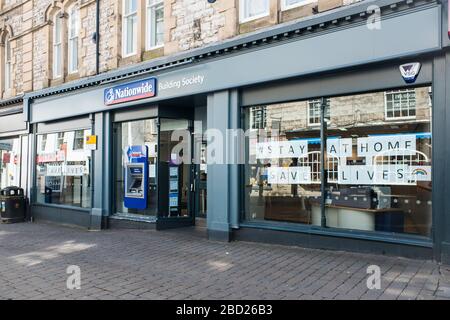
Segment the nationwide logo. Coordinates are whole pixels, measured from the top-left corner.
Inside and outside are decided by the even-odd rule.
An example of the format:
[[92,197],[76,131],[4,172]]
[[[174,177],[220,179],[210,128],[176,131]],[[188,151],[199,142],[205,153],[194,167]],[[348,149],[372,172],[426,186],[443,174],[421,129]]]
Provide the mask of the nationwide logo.
[[402,75],[402,76],[406,83],[414,83],[416,80],[419,74],[421,67],[421,63],[417,62],[413,63],[410,63],[401,65],[400,67],[400,71]]
[[112,105],[120,103],[138,100],[146,98],[150,98],[156,96],[156,78],[151,78],[149,79],[142,80],[105,89],[104,94],[104,101],[105,105]]

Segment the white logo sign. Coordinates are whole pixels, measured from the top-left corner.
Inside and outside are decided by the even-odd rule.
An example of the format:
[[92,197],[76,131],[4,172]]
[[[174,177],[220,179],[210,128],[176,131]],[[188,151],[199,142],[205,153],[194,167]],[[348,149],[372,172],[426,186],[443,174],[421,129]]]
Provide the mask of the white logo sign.
[[400,67],[400,71],[406,83],[414,83],[416,80],[421,68],[421,63],[417,62],[413,63],[410,63],[401,65]]

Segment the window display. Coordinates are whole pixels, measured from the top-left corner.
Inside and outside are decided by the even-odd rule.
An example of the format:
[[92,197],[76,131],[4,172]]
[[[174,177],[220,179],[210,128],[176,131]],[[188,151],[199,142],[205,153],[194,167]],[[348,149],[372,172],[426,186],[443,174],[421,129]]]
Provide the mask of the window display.
[[36,171],[36,201],[39,203],[64,205],[86,208],[91,208],[91,180],[90,169],[92,165],[91,151],[84,149],[84,144],[86,137],[92,133],[89,129],[37,135],[37,140]]
[[20,138],[7,138],[5,139],[0,139],[0,189],[2,189],[11,186],[20,186],[20,169],[21,153]]
[[157,119],[147,119],[114,124],[115,138],[115,187],[115,212],[122,214],[134,214],[150,216],[155,216],[157,212],[157,184],[156,175],[158,132]]
[[[283,221],[346,229],[411,234],[429,237],[431,232],[432,200],[432,148],[430,86],[404,90],[379,92],[324,99],[323,112],[319,100],[303,101],[247,108],[247,127],[250,131],[247,149],[248,162],[245,172],[246,187],[245,194],[245,219],[252,221]],[[321,179],[320,124],[323,115],[326,129],[325,179]],[[267,125],[259,130],[252,129],[252,108],[265,108]],[[324,196],[326,209],[324,215],[320,207]],[[327,191],[322,195],[320,189],[323,182]]]

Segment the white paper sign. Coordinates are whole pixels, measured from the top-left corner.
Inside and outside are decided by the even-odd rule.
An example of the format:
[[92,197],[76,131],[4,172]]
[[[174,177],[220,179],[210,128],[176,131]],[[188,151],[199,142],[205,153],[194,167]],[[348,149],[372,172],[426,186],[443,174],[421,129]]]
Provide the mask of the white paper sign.
[[353,165],[347,166],[338,166],[338,183],[345,185],[389,185],[394,184],[407,185],[411,185],[410,172],[410,168],[406,165],[375,166],[361,165]]
[[307,154],[308,150],[308,144],[307,140],[294,140],[290,141],[276,141],[270,142],[256,143],[256,159],[267,159],[290,158],[298,158],[303,156]]
[[332,138],[334,139],[327,139],[327,153],[330,155],[341,158],[342,157],[351,157],[352,155],[352,138],[345,138],[341,139],[337,138]]
[[387,155],[393,155],[414,154],[416,151],[416,134],[406,134],[404,135],[387,135],[368,137],[362,138],[358,138],[357,143],[357,152],[359,157],[367,157],[386,154]]
[[268,183],[273,184],[311,184],[311,172],[310,167],[269,167],[268,170]]

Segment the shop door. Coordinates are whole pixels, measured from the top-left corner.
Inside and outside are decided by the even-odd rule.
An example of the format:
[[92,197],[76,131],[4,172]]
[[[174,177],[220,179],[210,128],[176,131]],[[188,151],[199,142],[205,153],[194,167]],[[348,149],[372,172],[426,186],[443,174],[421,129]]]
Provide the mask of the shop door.
[[158,179],[159,188],[158,195],[158,207],[157,230],[190,226],[194,225],[195,191],[195,175],[196,167],[192,160],[192,121],[184,119],[171,119],[161,118],[159,124],[159,146]]
[[206,152],[206,141],[200,139],[196,141],[196,142],[194,147],[199,154],[198,158],[200,163],[195,164],[194,179],[194,187],[195,195],[194,193],[195,217],[198,218],[206,218],[207,214],[207,175]]

